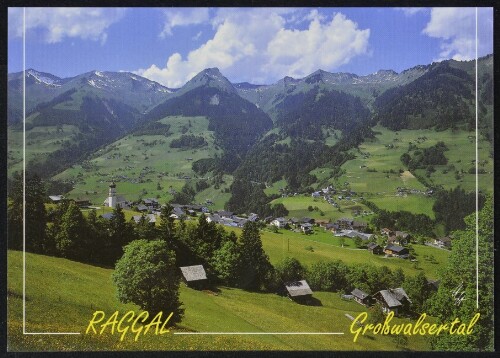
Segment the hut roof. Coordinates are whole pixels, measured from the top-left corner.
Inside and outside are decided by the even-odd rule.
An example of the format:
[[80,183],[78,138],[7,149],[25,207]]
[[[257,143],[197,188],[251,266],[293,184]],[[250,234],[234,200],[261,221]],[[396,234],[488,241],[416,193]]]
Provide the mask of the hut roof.
[[290,296],[294,297],[306,295],[309,295],[313,293],[308,284],[305,280],[300,280],[302,281],[298,281],[290,282],[286,283],[285,286],[290,295]]
[[357,288],[356,288],[350,293],[354,296],[361,299],[364,299],[369,296],[368,294],[361,290]]
[[185,279],[189,282],[208,279],[207,278],[206,273],[202,265],[194,265],[192,266],[180,267],[182,273]]

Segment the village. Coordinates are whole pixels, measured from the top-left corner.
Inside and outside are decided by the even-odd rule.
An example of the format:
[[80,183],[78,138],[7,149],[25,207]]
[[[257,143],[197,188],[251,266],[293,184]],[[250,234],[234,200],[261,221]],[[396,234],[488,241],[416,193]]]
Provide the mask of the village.
[[[223,225],[227,227],[243,228],[247,222],[255,222],[274,233],[282,229],[282,232],[290,231],[307,235],[311,235],[316,231],[331,233],[333,237],[353,240],[357,250],[368,250],[371,254],[381,256],[389,259],[393,258],[413,261],[417,261],[408,248],[412,241],[412,237],[410,233],[387,228],[383,228],[377,233],[365,222],[346,217],[335,220],[317,220],[307,217],[298,218],[270,217],[261,218],[255,213],[240,215],[224,210],[210,210],[210,200],[204,205],[196,204],[182,205],[171,202],[172,212],[170,217],[175,220],[190,220],[204,216],[207,222]],[[384,313],[392,312],[396,315],[404,315],[410,312],[411,299],[402,287],[391,288],[387,288],[370,294],[359,288],[354,288],[350,293],[340,295],[345,300],[352,300],[364,306],[369,307],[378,303]],[[131,219],[137,225],[143,220],[154,226],[160,221],[161,210],[164,206],[156,198],[146,198],[136,202],[128,201],[123,195],[117,195],[117,184],[113,181],[109,186],[108,196],[102,203],[103,207],[114,208],[119,207],[123,209],[138,212]],[[291,282],[285,282],[281,293],[297,303],[308,304],[314,301],[313,292],[305,279]],[[179,268],[185,285],[196,290],[205,290],[209,287],[207,275],[203,265],[193,265]],[[337,193],[331,186],[320,191],[314,192],[310,196],[317,198],[321,197],[332,205],[336,204],[332,196]],[[451,249],[451,240],[448,236],[425,243],[428,245],[443,249]],[[88,200],[73,200],[82,209],[101,209],[97,206],[93,206]],[[349,199],[357,194],[344,189],[337,199]],[[437,291],[440,281],[428,280],[428,289],[433,292]],[[65,200],[63,195],[52,195],[48,197],[51,202],[56,204]],[[100,215],[104,219],[110,220],[113,216],[113,212],[107,212]]]

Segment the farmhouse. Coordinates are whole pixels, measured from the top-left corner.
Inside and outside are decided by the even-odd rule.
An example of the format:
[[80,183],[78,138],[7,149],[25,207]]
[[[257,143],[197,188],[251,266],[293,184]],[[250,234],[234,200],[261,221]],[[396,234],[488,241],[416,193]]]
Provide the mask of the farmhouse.
[[315,223],[315,219],[307,217],[303,217],[300,221],[302,223],[306,223],[313,224]]
[[325,230],[329,231],[333,233],[335,233],[339,230],[339,226],[336,224],[332,223],[328,223],[325,227]]
[[207,283],[207,278],[206,273],[202,265],[195,265],[191,266],[180,267],[182,275],[183,280],[188,287],[199,289],[203,288]]
[[148,211],[148,207],[142,204],[140,204],[137,206],[137,210],[140,212],[146,212]]
[[227,211],[221,210],[217,212],[216,212],[220,217],[225,218],[232,218],[234,214],[235,213]]
[[362,233],[355,230],[342,230],[334,234],[337,237],[346,237],[353,238],[358,237],[364,241],[366,241],[370,240],[373,235],[371,234]]
[[289,298],[297,302],[307,302],[311,298],[313,293],[308,284],[305,280],[300,280],[302,281],[297,281],[285,283],[285,289],[287,290],[287,294]]
[[408,249],[400,246],[394,245],[387,245],[384,249],[384,253],[388,255],[396,256],[401,257],[405,255],[408,255],[409,253]]
[[336,221],[336,223],[342,231],[343,230],[350,229],[352,228],[353,220],[351,219],[345,218],[341,218]]
[[111,212],[107,213],[105,213],[101,215],[101,217],[107,220],[111,220],[114,216],[115,215]]
[[271,220],[271,225],[275,226],[279,228],[284,228],[288,223],[288,222],[285,218],[281,217],[279,218],[277,218],[272,221]]
[[366,306],[370,304],[371,302],[371,296],[363,291],[357,288],[355,288],[351,293],[355,301],[362,305]]
[[[156,221],[156,215],[152,214],[148,214],[146,215],[145,216],[145,220],[150,223],[150,224],[155,225]],[[132,219],[134,220],[137,225],[140,222],[142,215],[134,215]]]
[[259,220],[259,218],[258,214],[253,213],[250,213],[249,217],[248,215],[248,221],[255,222]]
[[368,252],[369,250],[372,254],[379,255],[383,253],[383,249],[378,244],[374,243],[369,243],[367,246]]
[[451,248],[451,241],[452,241],[450,237],[443,237],[434,240],[434,244],[442,248]]
[[313,232],[313,229],[312,224],[308,223],[304,223],[300,226],[303,233],[308,234]]
[[351,227],[354,230],[360,230],[362,231],[366,229],[367,225],[366,223],[357,221],[353,221]]
[[397,315],[408,310],[411,301],[402,287],[394,289],[382,290],[374,294],[374,298],[381,304],[385,313],[392,311]]
[[221,218],[218,214],[212,214],[214,215],[209,215],[206,217],[206,221],[210,223],[210,222],[214,222],[216,223],[220,222]]

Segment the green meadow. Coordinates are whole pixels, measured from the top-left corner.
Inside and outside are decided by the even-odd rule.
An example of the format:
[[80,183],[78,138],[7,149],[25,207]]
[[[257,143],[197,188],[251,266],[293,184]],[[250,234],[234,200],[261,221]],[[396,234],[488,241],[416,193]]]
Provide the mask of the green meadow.
[[[26,150],[25,154],[27,163],[34,160],[42,160],[49,154],[57,150],[62,148],[65,142],[71,143],[76,135],[80,133],[79,129],[75,126],[71,125],[62,125],[60,126],[50,126],[36,127],[26,130],[25,136],[26,142]],[[23,131],[15,129],[9,126],[7,132],[7,140],[8,152],[7,156],[8,172],[11,176],[14,172],[23,170]],[[29,123],[29,116],[27,120]]]
[[[359,336],[357,343],[353,343],[353,336],[350,332],[351,321],[344,315],[355,317],[366,308],[354,302],[342,300],[337,293],[315,292],[313,296],[318,302],[317,306],[300,305],[278,295],[252,292],[222,287],[216,295],[209,291],[197,291],[181,285],[180,296],[186,314],[181,323],[164,335],[154,335],[153,330],[134,341],[133,333],[128,333],[122,342],[117,331],[112,335],[109,328],[101,335],[84,333],[93,314],[97,310],[104,311],[108,317],[117,310],[122,315],[130,310],[140,313],[138,307],[131,304],[123,304],[118,301],[111,278],[112,270],[100,268],[63,259],[31,254],[26,254],[26,331],[31,333],[50,332],[74,332],[78,335],[49,335],[23,334],[22,279],[22,252],[8,251],[8,338],[7,347],[9,351],[37,351],[176,350],[196,351],[207,350],[361,350],[400,350],[390,337],[370,335]],[[280,335],[274,334],[238,335],[234,334],[216,335],[185,335],[193,332],[244,332],[265,333],[290,332],[343,333],[336,335]],[[426,337],[413,336],[408,339],[407,350],[430,350]],[[395,318],[394,323],[409,323],[408,319]]]
[[[321,228],[315,227],[313,234],[306,235],[302,233],[283,229],[276,233],[264,230],[261,237],[264,249],[269,256],[271,263],[276,264],[287,256],[297,258],[301,263],[309,266],[319,261],[340,260],[350,265],[363,264],[372,264],[378,266],[386,266],[393,270],[400,267],[408,275],[415,275],[421,271],[429,278],[437,278],[439,269],[447,262],[450,251],[440,249],[424,245],[413,244],[418,262],[417,266],[408,260],[392,257],[387,258],[382,255],[374,255],[365,249],[356,249],[352,239],[344,237],[344,247],[342,247],[340,238]],[[239,236],[241,229],[236,228],[227,228],[227,230],[233,231]],[[434,260],[428,258],[432,256]]]
[[[210,180],[209,176],[202,178],[198,177],[192,170],[192,163],[200,159],[213,157],[221,152],[214,143],[214,135],[212,131],[208,131],[208,120],[204,117],[189,117],[176,116],[163,118],[160,122],[166,124],[170,124],[170,132],[175,133],[167,137],[160,135],[144,135],[138,136],[128,135],[96,152],[89,161],[81,165],[76,165],[54,177],[57,179],[75,182],[74,189],[69,193],[68,198],[89,199],[97,205],[101,204],[107,196],[109,183],[114,179],[117,184],[117,194],[122,195],[129,200],[137,200],[142,197],[153,197],[165,202],[172,198],[172,191],[180,191],[187,181],[194,185],[198,180],[205,179]],[[229,194],[223,192],[228,188],[232,181],[232,176],[226,175],[222,184],[219,189],[205,190],[197,195],[196,200],[201,203],[208,199],[212,200],[221,209]],[[170,148],[170,144],[174,139],[178,139],[182,134],[190,134],[204,137],[209,145],[195,149]]]
[[[282,203],[289,212],[288,217],[297,217],[295,218],[308,217],[318,220],[329,220],[334,221],[338,219],[346,217],[351,218],[356,217],[356,220],[366,222],[374,215],[356,216],[352,212],[357,210],[370,212],[369,208],[362,204],[354,197],[350,200],[341,199],[340,201],[335,194],[335,200],[339,205],[339,209],[330,204],[322,198],[314,198],[309,194],[275,199],[271,203],[272,205]],[[308,206],[317,207],[318,210],[309,211]]]
[[[395,197],[398,186],[422,191],[426,188],[413,174],[422,176],[432,185],[442,185],[446,190],[459,186],[466,190],[475,191],[475,175],[468,173],[469,169],[475,166],[475,133],[462,130],[454,130],[436,131],[432,129],[422,130],[402,130],[395,132],[379,125],[373,128],[376,133],[375,138],[366,140],[356,149],[351,151],[355,158],[346,162],[341,168],[345,171],[334,183],[337,188],[349,188],[373,202],[382,209],[397,211],[406,210],[416,213],[423,213],[433,218],[432,206],[434,198],[420,194],[409,194],[404,197]],[[435,145],[439,141],[443,141],[449,149],[444,153],[448,161],[448,165],[435,165],[435,172],[425,178],[425,170],[419,169],[413,173],[409,172],[400,160],[401,155],[407,151],[410,142],[414,144],[421,149]],[[479,138],[479,165],[486,173],[479,175],[479,188],[484,192],[491,192],[493,188],[493,160],[489,155],[491,149],[489,144],[484,138]],[[311,172],[320,180],[329,179],[330,168],[317,168]],[[456,179],[456,171],[460,172],[460,178]]]

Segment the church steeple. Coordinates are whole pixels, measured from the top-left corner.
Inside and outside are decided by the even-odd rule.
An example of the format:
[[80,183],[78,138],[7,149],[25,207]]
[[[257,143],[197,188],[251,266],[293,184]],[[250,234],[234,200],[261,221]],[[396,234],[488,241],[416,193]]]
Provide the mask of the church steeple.
[[115,208],[116,206],[117,201],[116,194],[116,185],[113,180],[113,182],[109,185],[109,189],[108,202],[109,207]]

